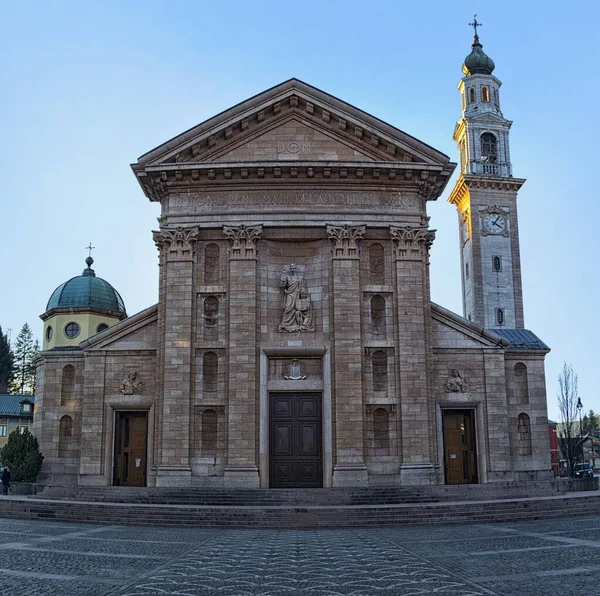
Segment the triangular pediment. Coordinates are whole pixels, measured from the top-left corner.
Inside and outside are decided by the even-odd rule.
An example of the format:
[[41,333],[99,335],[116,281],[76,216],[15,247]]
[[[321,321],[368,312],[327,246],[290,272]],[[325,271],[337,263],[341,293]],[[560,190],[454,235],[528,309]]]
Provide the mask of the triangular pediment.
[[355,161],[364,162],[382,160],[378,151],[367,148],[358,147],[343,136],[304,119],[299,115],[294,115],[276,123],[268,130],[258,132],[250,138],[242,140],[237,146],[227,146],[218,154],[212,156],[210,161],[221,162],[290,161],[306,160],[315,161],[341,161],[348,162]]
[[154,305],[118,323],[80,343],[80,347],[85,351],[92,350],[101,350],[114,351],[133,350],[140,351],[157,349],[157,333],[158,305]]
[[508,342],[502,338],[483,328],[432,302],[432,336],[434,348],[461,349],[469,349],[487,347],[506,348]]
[[407,162],[444,166],[450,163],[448,156],[394,127],[322,91],[295,79],[291,79],[235,106],[176,137],[142,156],[133,167],[137,171],[150,167],[165,165],[203,163],[231,163],[281,160],[326,161],[356,161]]

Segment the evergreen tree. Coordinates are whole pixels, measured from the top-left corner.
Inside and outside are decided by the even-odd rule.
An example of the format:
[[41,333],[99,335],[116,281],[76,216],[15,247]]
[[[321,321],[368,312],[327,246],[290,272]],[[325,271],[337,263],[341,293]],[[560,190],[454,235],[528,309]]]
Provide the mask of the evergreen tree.
[[40,452],[37,438],[33,436],[26,427],[22,432],[18,429],[11,432],[6,443],[0,450],[0,459],[3,465],[10,469],[12,481],[35,482],[36,477],[41,468],[44,457]]
[[33,394],[35,390],[35,367],[32,360],[39,351],[39,343],[33,339],[33,334],[29,326],[26,322],[17,336],[14,347],[14,357],[15,361],[14,374],[14,379],[11,385],[11,393],[24,393]]
[[594,410],[591,409],[588,413],[583,416],[582,421],[582,434],[586,434],[600,430],[600,421],[598,415],[595,414]]
[[7,336],[2,332],[2,328],[0,326],[0,394],[4,394],[8,392],[8,388],[14,376],[14,356]]

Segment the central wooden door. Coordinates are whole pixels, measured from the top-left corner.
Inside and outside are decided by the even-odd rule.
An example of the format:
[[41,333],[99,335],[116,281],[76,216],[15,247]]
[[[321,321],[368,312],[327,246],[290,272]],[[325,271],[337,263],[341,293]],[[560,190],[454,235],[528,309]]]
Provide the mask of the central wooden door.
[[270,393],[270,440],[269,444],[270,464],[270,488],[315,488],[323,486],[322,469],[322,418],[321,395],[317,393]]
[[470,484],[478,482],[476,460],[474,418],[472,410],[443,410],[444,451],[446,484]]
[[146,486],[147,416],[147,412],[116,412],[115,423],[115,444],[113,486]]

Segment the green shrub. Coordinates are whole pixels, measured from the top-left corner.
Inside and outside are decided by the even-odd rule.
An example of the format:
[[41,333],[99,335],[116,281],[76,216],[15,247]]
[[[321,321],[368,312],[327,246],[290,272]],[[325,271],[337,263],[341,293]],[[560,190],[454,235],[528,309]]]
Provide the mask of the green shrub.
[[11,481],[34,482],[41,468],[44,457],[40,452],[37,438],[32,435],[28,429],[24,429],[22,432],[18,429],[10,433],[7,443],[0,450],[0,459],[3,465],[9,467],[11,474]]

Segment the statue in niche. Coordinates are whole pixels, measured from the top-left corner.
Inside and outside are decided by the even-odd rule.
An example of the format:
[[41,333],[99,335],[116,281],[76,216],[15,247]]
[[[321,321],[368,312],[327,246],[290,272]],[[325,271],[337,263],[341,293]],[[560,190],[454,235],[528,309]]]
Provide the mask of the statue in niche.
[[299,332],[314,331],[315,327],[311,301],[305,283],[303,279],[296,269],[296,264],[293,263],[284,267],[280,279],[280,285],[283,291],[281,323],[278,328],[279,332]]
[[458,370],[457,369],[453,369],[450,376],[447,381],[445,385],[445,393],[464,393],[468,391],[468,385],[466,379],[462,378]]
[[129,373],[126,378],[121,385],[120,389],[120,393],[124,395],[130,395],[139,394],[143,393],[145,389],[145,385],[144,381],[137,379],[138,373],[134,371]]

